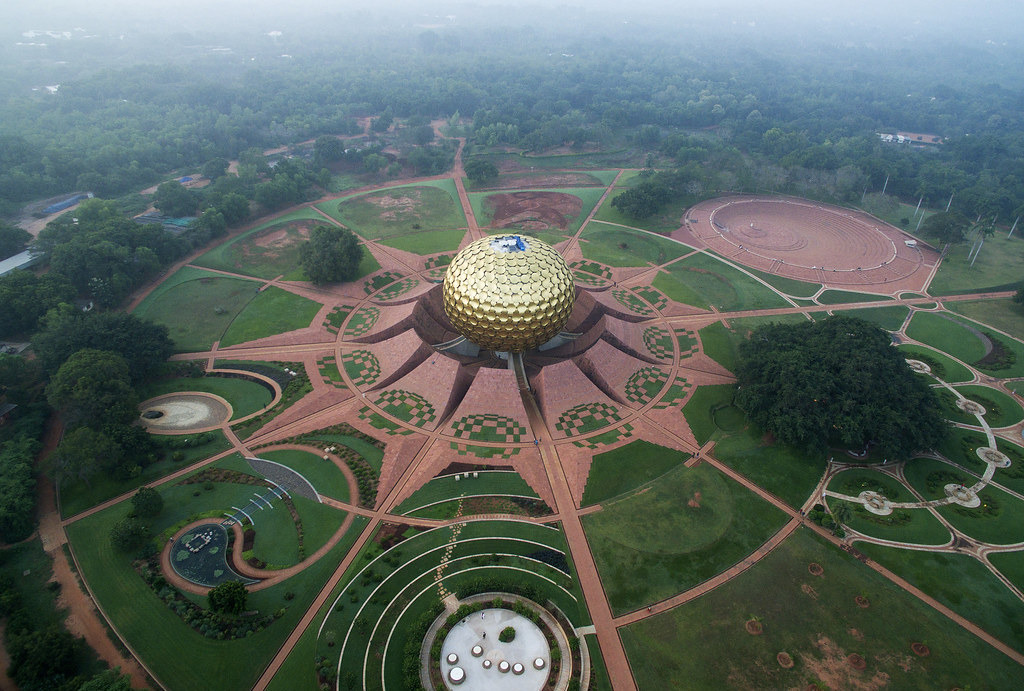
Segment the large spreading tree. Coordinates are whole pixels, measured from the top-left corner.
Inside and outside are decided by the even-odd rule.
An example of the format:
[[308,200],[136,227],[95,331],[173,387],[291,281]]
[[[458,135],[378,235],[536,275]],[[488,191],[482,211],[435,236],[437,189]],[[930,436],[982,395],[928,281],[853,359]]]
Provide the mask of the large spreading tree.
[[318,225],[311,230],[309,240],[300,247],[300,263],[307,277],[316,285],[350,280],[356,276],[363,253],[363,249],[354,233],[346,229],[334,226]]
[[931,379],[910,370],[901,352],[891,346],[889,335],[877,326],[853,317],[835,316],[822,321],[793,324],[769,324],[757,328],[739,348],[737,404],[745,411],[750,420],[783,442],[813,453],[824,453],[831,445],[858,450],[871,443],[887,459],[903,459],[918,451],[936,447],[947,431],[939,400],[929,385]]

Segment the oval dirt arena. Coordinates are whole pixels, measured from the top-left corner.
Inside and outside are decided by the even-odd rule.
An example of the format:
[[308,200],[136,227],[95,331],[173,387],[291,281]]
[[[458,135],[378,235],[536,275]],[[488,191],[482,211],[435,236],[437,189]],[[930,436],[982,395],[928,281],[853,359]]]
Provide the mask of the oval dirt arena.
[[938,258],[938,252],[904,232],[865,213],[806,200],[775,197],[743,196],[709,200],[692,207],[685,216],[684,228],[697,242],[733,261],[771,274],[838,287],[863,289],[891,293],[922,289]]

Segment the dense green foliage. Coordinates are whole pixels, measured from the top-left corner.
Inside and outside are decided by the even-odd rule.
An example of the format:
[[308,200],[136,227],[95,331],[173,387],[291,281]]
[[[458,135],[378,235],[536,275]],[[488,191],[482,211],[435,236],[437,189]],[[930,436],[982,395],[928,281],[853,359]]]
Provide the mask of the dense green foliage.
[[66,424],[70,426],[85,425],[97,429],[109,423],[127,424],[135,418],[138,400],[132,387],[127,364],[121,356],[109,351],[83,348],[69,357],[53,376],[47,388],[47,397],[52,407],[60,412]]
[[243,583],[236,580],[224,582],[210,590],[208,596],[210,607],[212,611],[230,614],[240,614],[245,610],[248,593]]
[[23,251],[31,239],[31,235],[26,231],[19,227],[0,222],[0,261]]
[[871,443],[884,458],[905,459],[915,451],[932,449],[942,441],[946,431],[938,399],[924,378],[910,370],[899,351],[890,346],[889,334],[870,323],[846,316],[835,316],[821,321],[792,324],[768,324],[757,328],[739,348],[740,359],[736,372],[740,386],[735,400],[753,422],[785,443],[819,454],[833,444],[858,451]]
[[309,239],[300,249],[300,263],[307,277],[316,285],[350,280],[356,276],[364,252],[356,235],[348,229],[325,225],[318,225],[310,231]]
[[0,543],[13,543],[27,538],[35,527],[35,480],[32,474],[32,466],[35,452],[38,444],[30,439],[23,437],[0,446]]
[[63,303],[71,303],[75,296],[75,289],[65,277],[52,271],[41,276],[28,271],[16,270],[0,277],[0,304],[3,308],[0,312],[0,337],[7,337],[32,331],[36,328],[39,320],[49,310]]

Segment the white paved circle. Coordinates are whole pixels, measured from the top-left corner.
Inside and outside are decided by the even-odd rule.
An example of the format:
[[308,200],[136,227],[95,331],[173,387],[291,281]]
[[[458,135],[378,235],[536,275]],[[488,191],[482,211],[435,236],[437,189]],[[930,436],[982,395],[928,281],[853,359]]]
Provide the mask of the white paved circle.
[[[452,628],[443,642],[441,654],[441,669],[447,688],[462,691],[539,691],[544,688],[550,670],[550,653],[544,634],[533,622],[514,612],[503,609],[487,609],[472,614]],[[448,673],[452,666],[446,662],[450,652],[458,655],[458,666],[465,670],[465,681],[455,687],[448,683]],[[498,666],[503,659],[511,665],[521,663],[525,669],[521,675],[499,671]],[[501,643],[497,638],[506,625],[516,629],[516,638],[511,643]],[[534,669],[533,660],[539,657],[546,662],[543,670]],[[481,656],[475,657],[470,653],[475,644],[484,648]],[[490,669],[483,668],[484,659],[492,662]]]
[[199,393],[184,393],[162,396],[142,404],[142,412],[158,411],[164,414],[160,417],[155,419],[142,418],[143,424],[150,429],[166,431],[185,431],[206,428],[221,424],[229,419],[231,411],[221,398]]

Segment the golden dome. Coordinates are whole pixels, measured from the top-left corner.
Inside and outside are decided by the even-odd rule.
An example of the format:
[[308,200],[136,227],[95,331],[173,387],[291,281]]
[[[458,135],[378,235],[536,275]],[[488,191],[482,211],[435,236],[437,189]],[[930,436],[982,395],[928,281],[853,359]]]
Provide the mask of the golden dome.
[[498,351],[524,351],[541,345],[559,333],[569,318],[575,298],[575,288],[571,271],[562,257],[549,245],[528,236],[512,235],[495,235],[475,241],[459,252],[449,266],[443,284],[443,301],[445,311],[455,328],[470,341],[483,348]]

